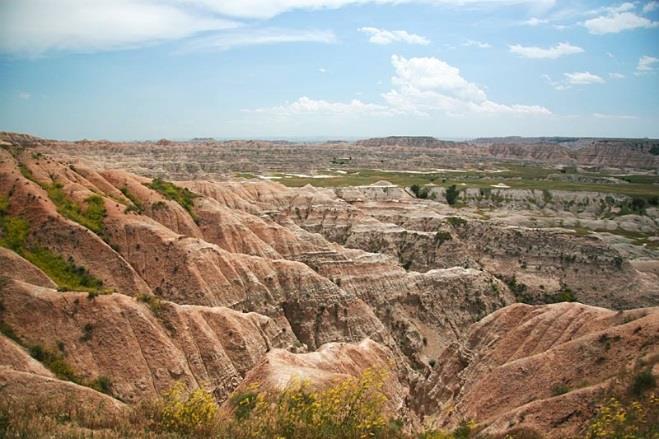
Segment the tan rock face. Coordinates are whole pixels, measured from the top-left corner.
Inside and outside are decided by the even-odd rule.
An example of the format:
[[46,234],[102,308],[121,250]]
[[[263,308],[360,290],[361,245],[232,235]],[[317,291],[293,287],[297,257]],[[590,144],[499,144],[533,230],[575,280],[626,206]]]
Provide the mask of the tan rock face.
[[[38,287],[12,280],[2,291],[3,322],[13,328],[20,339],[27,345],[39,345],[53,352],[60,352],[76,373],[90,381],[100,376],[111,378],[114,395],[126,401],[132,402],[157,396],[178,380],[183,380],[194,387],[201,386],[212,392],[220,401],[240,383],[244,375],[272,348],[291,348],[296,338],[285,320],[280,322],[254,313],[243,313],[227,309],[176,305],[169,303],[159,304],[156,311],[130,297],[118,294],[102,295],[90,300],[86,294],[74,293],[62,294],[50,289]],[[13,355],[2,364],[16,364]]]
[[[109,396],[54,378],[53,373],[28,355],[27,347],[38,345],[62,357],[85,383],[104,376],[112,381],[112,395],[129,404],[158,396],[178,380],[210,391],[221,404],[234,389],[256,383],[276,391],[297,377],[321,386],[372,367],[389,369],[387,388],[392,408],[410,419],[452,428],[464,419],[476,419],[488,433],[498,434],[520,425],[555,434],[578,435],[593,413],[598,399],[617,375],[643,364],[656,364],[657,308],[618,312],[575,303],[538,306],[515,304],[519,300],[542,302],[550,295],[570,288],[577,299],[591,305],[627,308],[656,304],[659,296],[649,264],[630,263],[606,242],[556,229],[535,229],[475,218],[440,203],[415,199],[404,190],[384,182],[370,186],[338,189],[290,188],[268,181],[189,181],[173,183],[195,193],[188,209],[147,186],[152,180],[119,170],[96,170],[77,161],[69,164],[30,152],[39,139],[5,136],[15,147],[0,150],[0,195],[9,202],[2,217],[19,217],[30,225],[25,246],[44,248],[75,263],[103,282],[102,295],[63,291],[45,272],[8,248],[0,247],[0,320],[4,332],[13,331],[20,344],[0,336],[0,380],[8,384],[0,393],[13,398],[36,394],[40,385],[51,399],[70,393],[75,401],[109,404],[119,412],[126,406]],[[77,222],[51,199],[47,189],[57,182],[71,208],[84,214],[90,196],[100,197],[105,208],[101,229],[95,232]],[[568,387],[568,393],[554,396],[554,386]],[[444,148],[431,142],[423,148]]]
[[464,344],[451,346],[442,353],[435,370],[426,383],[419,388],[420,410],[444,425],[455,425],[463,419],[479,419],[487,425],[486,433],[501,433],[513,427],[529,427],[553,437],[572,437],[582,435],[584,425],[591,417],[607,386],[644,364],[655,364],[659,358],[657,331],[659,327],[659,308],[650,308],[619,312],[578,304],[563,303],[541,306],[515,305],[496,311],[471,327]]

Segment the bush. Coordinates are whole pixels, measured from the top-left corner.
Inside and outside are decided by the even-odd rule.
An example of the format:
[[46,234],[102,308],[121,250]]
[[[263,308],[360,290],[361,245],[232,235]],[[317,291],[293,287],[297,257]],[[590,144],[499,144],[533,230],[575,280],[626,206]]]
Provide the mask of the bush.
[[90,387],[100,392],[108,395],[112,395],[112,383],[110,379],[106,376],[99,376],[89,384],[89,388]]
[[434,239],[435,245],[439,246],[443,244],[443,243],[452,239],[452,235],[448,232],[446,231],[440,230],[435,233],[435,235]]
[[446,200],[449,205],[453,205],[457,202],[460,192],[457,188],[456,185],[452,185],[446,189],[445,196]]
[[586,435],[586,439],[632,439],[655,438],[659,435],[659,425],[656,421],[659,414],[659,399],[653,393],[646,401],[632,401],[628,403],[623,403],[616,398],[610,398],[598,411],[595,417],[589,426]]
[[199,388],[187,396],[185,385],[181,382],[177,382],[164,396],[162,403],[161,421],[161,425],[165,431],[174,432],[186,436],[194,436],[203,435],[204,432],[212,431],[217,417],[218,408],[214,400],[210,394]]
[[81,384],[82,380],[78,377],[70,366],[59,353],[56,353],[44,348],[40,345],[31,345],[28,350],[31,356],[38,361],[39,361],[59,378],[63,380],[66,380]]
[[[226,436],[240,438],[272,437],[293,438],[313,438],[324,437],[341,438],[382,437],[396,429],[385,415],[385,404],[388,400],[382,392],[385,374],[369,368],[359,377],[342,380],[323,390],[315,391],[305,382],[293,384],[279,395],[272,395],[247,393],[236,398],[239,405],[234,407],[235,419],[228,427]],[[238,415],[241,405],[250,409],[242,409],[242,414]]]
[[570,389],[567,385],[563,384],[557,384],[552,387],[551,391],[553,396],[557,396],[562,395],[567,393],[571,390]]
[[446,220],[451,226],[455,227],[459,227],[463,226],[467,224],[467,222],[465,219],[458,217],[447,217]]
[[649,370],[645,370],[640,372],[635,376],[631,385],[629,389],[632,394],[636,396],[640,396],[647,391],[656,387],[656,380],[651,371]]
[[424,199],[428,199],[430,190],[426,187],[422,187],[417,184],[412,184],[414,185],[411,185],[410,189],[414,194],[417,198]]

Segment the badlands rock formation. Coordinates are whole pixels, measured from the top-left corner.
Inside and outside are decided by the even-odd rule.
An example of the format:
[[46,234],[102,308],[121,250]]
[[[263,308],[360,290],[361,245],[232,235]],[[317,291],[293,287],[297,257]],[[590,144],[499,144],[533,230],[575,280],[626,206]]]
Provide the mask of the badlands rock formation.
[[[282,389],[293,379],[307,379],[319,386],[375,366],[391,371],[387,387],[393,409],[420,424],[452,428],[464,420],[475,420],[488,433],[502,433],[522,425],[552,437],[580,434],[586,426],[607,386],[621,374],[656,364],[659,309],[649,307],[659,303],[656,273],[642,272],[605,241],[563,229],[538,229],[467,216],[441,202],[414,199],[405,189],[383,182],[369,187],[291,189],[273,182],[250,180],[223,182],[199,180],[169,183],[114,169],[93,168],[78,160],[63,161],[40,153],[41,144],[20,136],[7,136],[0,152],[0,273],[0,396],[11,401],[33,394],[50,400],[67,395],[81,405],[102,405],[117,414],[134,404],[157,397],[177,381],[209,391],[221,405],[233,391],[255,383],[269,389]],[[56,358],[68,364],[68,381],[44,367],[46,358]],[[111,381],[110,397],[90,388],[102,378]],[[568,291],[581,303],[544,304],[567,296]],[[569,390],[556,397],[551,388],[563,384]]]

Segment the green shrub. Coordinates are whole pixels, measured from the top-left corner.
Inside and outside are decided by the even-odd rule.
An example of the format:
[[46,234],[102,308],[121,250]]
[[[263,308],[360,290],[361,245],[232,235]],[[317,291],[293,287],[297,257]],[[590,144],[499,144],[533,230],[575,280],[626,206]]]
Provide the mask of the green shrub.
[[551,391],[553,396],[557,396],[562,395],[567,393],[571,390],[570,389],[567,385],[563,384],[557,384],[552,387]]
[[466,220],[460,217],[447,217],[446,219],[447,223],[454,227],[459,227],[463,226],[467,224]]
[[631,385],[629,389],[632,394],[636,396],[640,396],[647,391],[656,387],[656,380],[651,371],[649,370],[644,370],[636,374]]
[[90,387],[100,392],[105,394],[112,395],[112,383],[110,379],[106,376],[99,376],[89,384],[89,388]]
[[251,413],[256,406],[258,393],[251,391],[244,391],[246,392],[237,393],[231,396],[230,402],[234,410],[234,415],[237,420],[241,421],[247,418]]
[[456,185],[452,185],[446,189],[445,196],[446,200],[449,205],[455,205],[458,199],[460,192],[457,188]]
[[28,350],[31,356],[38,361],[39,361],[59,378],[81,384],[82,380],[77,376],[72,368],[64,359],[61,354],[53,352],[44,348],[40,345],[31,345]]
[[440,230],[435,233],[434,241],[437,246],[441,245],[443,243],[452,239],[452,235],[449,232]]
[[417,184],[410,185],[410,189],[414,194],[416,198],[425,199],[429,198],[429,189],[426,187],[422,187]]

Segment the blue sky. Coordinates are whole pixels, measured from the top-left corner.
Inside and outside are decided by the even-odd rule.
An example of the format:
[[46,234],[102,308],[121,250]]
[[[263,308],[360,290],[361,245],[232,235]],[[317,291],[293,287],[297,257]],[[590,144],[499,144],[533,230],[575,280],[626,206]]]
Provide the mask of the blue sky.
[[164,0],[2,0],[0,12],[0,129],[64,139],[99,138],[114,140],[205,137],[232,138],[301,138],[318,137],[347,138],[389,135],[431,135],[443,138],[515,135],[533,136],[546,135],[621,137],[659,137],[659,5],[657,1],[620,2],[545,0]]

